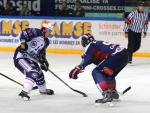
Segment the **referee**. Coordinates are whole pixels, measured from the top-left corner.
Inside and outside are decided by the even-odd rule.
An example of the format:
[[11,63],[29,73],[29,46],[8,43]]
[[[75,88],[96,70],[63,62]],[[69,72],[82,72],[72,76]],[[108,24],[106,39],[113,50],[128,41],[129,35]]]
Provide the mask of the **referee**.
[[144,3],[140,3],[140,5],[139,3],[136,10],[131,12],[125,20],[125,22],[123,30],[125,33],[125,38],[128,38],[128,43],[129,59],[129,63],[132,63],[132,57],[133,53],[137,51],[140,47],[141,43],[141,39],[142,33],[142,31],[144,35],[142,36],[145,37],[146,37],[148,28],[148,12],[145,12],[144,9]]

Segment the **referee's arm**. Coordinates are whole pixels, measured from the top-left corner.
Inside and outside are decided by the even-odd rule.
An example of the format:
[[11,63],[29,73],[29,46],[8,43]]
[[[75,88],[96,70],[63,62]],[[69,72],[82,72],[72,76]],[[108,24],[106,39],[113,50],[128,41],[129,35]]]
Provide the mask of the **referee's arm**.
[[143,29],[144,35],[146,35],[148,28],[148,22],[149,24],[148,19],[148,15],[146,19],[147,20],[145,20]]
[[132,11],[125,20],[123,31],[125,32],[125,38],[129,37],[128,36],[128,32],[130,25],[132,21],[132,19],[134,15],[134,11]]

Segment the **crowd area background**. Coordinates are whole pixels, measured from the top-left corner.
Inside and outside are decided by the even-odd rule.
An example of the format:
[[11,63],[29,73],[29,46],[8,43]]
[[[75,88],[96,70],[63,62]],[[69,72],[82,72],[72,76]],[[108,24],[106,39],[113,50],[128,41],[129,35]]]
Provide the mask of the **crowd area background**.
[[148,0],[104,0],[0,0],[0,15],[3,16],[46,16],[73,17],[105,17],[110,18],[108,17],[115,18],[122,18],[127,16],[129,12],[130,12],[136,8],[137,3],[142,2],[144,2],[145,10],[149,12],[150,12],[150,1]]

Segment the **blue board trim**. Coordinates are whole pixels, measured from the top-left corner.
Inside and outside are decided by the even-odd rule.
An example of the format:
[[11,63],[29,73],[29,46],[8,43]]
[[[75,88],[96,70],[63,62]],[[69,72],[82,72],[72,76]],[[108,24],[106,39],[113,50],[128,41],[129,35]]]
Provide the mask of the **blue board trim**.
[[0,16],[1,19],[48,19],[63,20],[90,20],[97,21],[101,20],[110,21],[122,21],[125,19],[123,18],[107,18],[103,17],[105,18],[101,17],[57,17],[43,16]]
[[[97,21],[101,20],[110,21],[124,21],[124,18],[112,18],[108,17],[110,18],[102,17],[58,17],[44,16],[0,16],[1,19],[47,19],[62,20],[88,20]],[[150,22],[150,19],[149,20]]]

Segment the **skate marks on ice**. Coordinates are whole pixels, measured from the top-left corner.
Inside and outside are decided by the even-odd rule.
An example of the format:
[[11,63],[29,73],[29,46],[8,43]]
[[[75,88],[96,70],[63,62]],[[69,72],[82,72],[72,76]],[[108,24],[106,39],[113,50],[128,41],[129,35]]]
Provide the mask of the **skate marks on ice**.
[[[73,87],[83,91],[87,93],[90,97],[85,98],[71,91],[65,86],[56,79],[48,74],[45,75],[48,85],[51,88],[55,90],[55,95],[51,96],[45,95],[40,95],[38,91],[32,91],[30,95],[31,97],[31,101],[24,101],[17,97],[21,90],[21,87],[13,83],[2,77],[0,77],[0,112],[3,113],[134,113],[150,113],[150,93],[149,89],[150,81],[149,83],[150,78],[149,71],[150,64],[146,63],[146,64],[131,67],[129,66],[123,70],[117,78],[119,86],[118,86],[121,91],[127,84],[131,84],[133,89],[128,93],[124,96],[120,98],[121,100],[120,102],[116,102],[114,107],[100,106],[95,106],[95,100],[100,98],[99,93],[96,88],[94,84],[90,75],[93,68],[89,67],[82,77],[82,74],[79,79],[80,80],[74,81],[68,80],[67,74],[72,67],[80,60],[80,56],[76,55],[62,55],[50,54],[48,58],[51,64],[52,69],[64,80]],[[0,68],[1,72],[10,75],[16,75],[11,77],[21,82],[23,81],[23,77],[14,67],[12,59],[12,55],[6,54],[8,55],[0,54],[1,61]],[[149,62],[150,60],[147,59],[144,61],[141,59],[142,62]],[[67,66],[63,66],[67,62]],[[68,60],[63,60],[67,58]]]
[[[87,99],[77,95],[72,94],[68,94],[60,93],[56,91],[56,94],[52,96],[48,95],[42,95],[38,93],[38,91],[31,92],[30,97],[31,95],[31,100],[29,101],[24,101],[17,96],[20,91],[20,89],[19,88],[16,92],[16,88],[11,88],[7,90],[6,89],[2,90],[0,88],[0,92],[4,92],[0,94],[1,99],[0,97],[1,102],[0,105],[0,109],[2,112],[3,113],[68,113],[66,112],[71,113],[82,111],[84,110],[82,109],[87,107]],[[9,91],[13,93],[10,95]],[[85,111],[86,113],[86,108]],[[3,109],[4,108],[6,109]]]
[[[99,113],[101,110],[101,112],[110,113],[125,113],[124,110],[127,111],[129,112],[127,113],[132,113],[134,109],[136,111],[138,111],[135,113],[149,113],[150,102],[148,99],[147,101],[145,100],[137,99],[130,94],[132,93],[122,96],[120,99],[122,100],[118,102],[113,102],[114,106],[109,107],[109,106],[103,104],[98,106],[95,106],[95,100],[100,97],[96,95],[98,94],[93,93],[93,94],[88,93],[89,97],[85,98],[82,97],[71,92],[65,93],[62,91],[54,91],[56,92],[55,95],[52,96],[48,95],[40,95],[38,91],[32,91],[30,95],[31,96],[31,100],[29,101],[24,101],[18,97],[19,91],[20,93],[20,88],[10,87],[4,87],[4,85],[2,89],[0,86],[0,101],[1,101],[0,105],[0,109],[2,112],[3,113],[78,113],[76,112],[85,113]],[[11,95],[10,93],[11,91]]]

